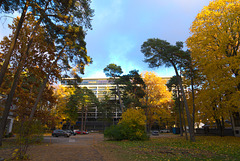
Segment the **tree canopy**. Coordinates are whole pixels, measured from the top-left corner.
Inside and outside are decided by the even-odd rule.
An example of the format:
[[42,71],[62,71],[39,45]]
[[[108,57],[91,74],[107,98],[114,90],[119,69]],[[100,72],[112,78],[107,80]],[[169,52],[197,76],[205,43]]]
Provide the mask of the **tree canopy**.
[[169,119],[171,115],[171,92],[168,91],[165,84],[166,84],[166,80],[163,80],[163,79],[152,72],[146,72],[142,75],[146,88],[144,89],[145,95],[143,99],[141,99],[141,103],[146,106],[144,109],[146,114],[148,126],[148,131],[150,131],[151,127],[155,121],[159,121],[159,125],[163,123],[163,119],[165,122],[167,118],[170,123]]
[[217,1],[213,1],[200,12],[194,20],[190,29],[192,35],[187,40],[187,45],[190,49],[193,62],[198,69],[202,79],[200,88],[198,89],[198,93],[196,98],[196,102],[200,107],[202,112],[210,118],[217,122],[225,118],[229,118],[231,112],[238,111],[240,108],[239,100],[240,94],[239,92],[240,88],[239,66],[240,62],[239,56],[240,56],[239,51],[240,39],[239,35],[240,31],[239,25],[240,5],[239,0],[219,0]]
[[77,113],[80,109],[82,110],[88,106],[92,106],[93,104],[98,105],[98,100],[95,95],[92,91],[93,90],[88,89],[85,87],[83,88],[77,87],[75,90],[73,95],[71,95],[67,104],[66,109],[65,111],[69,119],[73,121],[77,121],[78,115],[78,113]]
[[120,77],[120,76],[123,72],[121,68],[121,66],[116,66],[118,65],[111,63],[113,64],[106,65],[108,66],[103,69],[103,70],[106,76],[108,77],[112,77],[114,82],[116,85],[116,90],[115,88],[113,92],[115,95],[115,100],[116,98],[116,93],[118,96],[119,103],[120,107],[120,108],[123,112],[122,101],[121,94],[119,86],[119,84],[116,80],[116,77]]
[[112,64],[107,65],[107,67],[105,67],[103,71],[104,71],[105,75],[109,77],[115,77],[113,78],[118,77],[123,73],[123,72],[121,68],[121,66],[117,66],[117,65],[112,63]]
[[134,107],[140,107],[143,105],[140,103],[140,99],[144,97],[145,93],[144,92],[145,85],[143,80],[141,76],[138,72],[138,70],[133,70],[129,72],[129,74],[121,76],[121,77],[114,82],[120,85],[123,92],[123,102],[126,108]]
[[191,141],[195,141],[194,133],[191,119],[187,101],[184,89],[182,84],[182,80],[180,75],[178,71],[178,68],[182,66],[184,61],[186,60],[186,54],[187,53],[182,50],[183,46],[183,42],[176,42],[176,45],[172,45],[168,42],[164,40],[156,39],[149,39],[141,45],[141,50],[145,57],[144,61],[152,68],[154,67],[158,67],[164,65],[168,67],[172,66],[174,68],[180,87],[182,93],[186,111],[187,116],[188,124],[190,128],[190,139]]
[[[10,58],[15,47],[20,31],[28,13],[35,17],[37,23],[36,23],[29,39],[25,43],[29,46],[22,54],[22,62],[27,58],[29,49],[31,45],[36,32],[41,24],[45,27],[46,31],[46,42],[56,41],[55,45],[64,47],[68,41],[67,45],[79,52],[85,52],[85,50],[79,50],[82,48],[86,49],[82,46],[78,47],[80,43],[84,45],[85,42],[83,41],[85,34],[84,30],[91,28],[90,20],[93,15],[93,11],[90,7],[90,0],[76,0],[70,1],[60,0],[56,2],[51,0],[37,1],[32,1],[28,0],[24,1],[14,0],[16,1],[3,1],[0,5],[1,12],[8,12],[8,5],[10,6],[12,11],[19,10],[23,10],[20,18],[9,48],[5,55],[4,62],[1,68],[0,77],[0,85],[1,87],[9,62]],[[82,59],[78,60],[75,53],[77,53],[72,51],[71,50],[72,56],[68,57],[71,62],[75,54],[75,62],[78,62],[78,66],[81,72],[83,72],[82,68],[84,63],[88,60],[87,62],[90,62],[89,58],[83,61]],[[19,63],[19,68],[21,68],[21,63]]]
[[[50,0],[44,1],[31,1],[27,0],[25,1],[9,1],[10,5],[14,6],[18,3],[21,4],[12,10],[22,9],[22,13],[17,25],[15,32],[8,50],[4,54],[4,62],[1,66],[0,79],[0,86],[2,85],[4,77],[8,67],[10,59],[14,50],[16,50],[16,44],[24,22],[28,17],[25,15],[32,15],[36,23],[30,27],[31,31],[30,33],[25,35],[25,47],[23,51],[17,51],[21,54],[20,59],[17,64],[17,69],[14,75],[13,81],[6,103],[1,123],[0,145],[2,141],[2,135],[6,125],[7,118],[10,108],[19,80],[20,75],[24,68],[24,64],[29,58],[29,52],[36,49],[32,46],[35,39],[39,28],[44,28],[44,38],[45,43],[55,46],[55,49],[52,53],[48,52],[49,56],[41,60],[49,59],[49,58],[54,60],[52,66],[45,66],[41,69],[45,69],[45,76],[34,104],[29,119],[31,120],[33,117],[38,104],[42,96],[45,87],[51,74],[54,73],[54,65],[56,65],[59,59],[64,66],[62,69],[69,70],[75,64],[75,70],[83,74],[85,65],[91,63],[91,58],[87,54],[85,39],[86,30],[91,28],[91,18],[93,15],[93,11],[90,7],[90,0],[75,0],[67,1],[63,0],[55,1]],[[4,1],[1,5],[1,11],[6,12],[10,9],[3,7],[8,3]]]

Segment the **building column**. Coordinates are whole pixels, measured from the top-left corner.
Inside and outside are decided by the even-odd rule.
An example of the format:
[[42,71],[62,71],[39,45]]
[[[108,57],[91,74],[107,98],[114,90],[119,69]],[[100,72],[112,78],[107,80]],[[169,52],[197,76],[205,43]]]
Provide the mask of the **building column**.
[[10,117],[8,117],[9,122],[7,123],[9,123],[7,127],[6,133],[7,135],[12,132],[13,122],[14,122],[14,118]]

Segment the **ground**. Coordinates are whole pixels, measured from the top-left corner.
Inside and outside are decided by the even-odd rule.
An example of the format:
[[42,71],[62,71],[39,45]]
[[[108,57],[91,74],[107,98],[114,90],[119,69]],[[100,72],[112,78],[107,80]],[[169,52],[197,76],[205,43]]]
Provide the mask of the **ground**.
[[[62,137],[57,137],[45,136],[44,139],[44,143],[40,145],[35,145],[30,147],[28,153],[29,154],[32,161],[60,161],[64,160],[71,161],[83,161],[81,160],[88,161],[114,161],[115,159],[109,155],[104,153],[104,150],[99,151],[96,145],[101,143],[104,139],[103,134],[93,133],[86,135],[82,135],[72,136],[68,138]],[[13,153],[14,148],[8,149],[10,148],[3,148],[5,149],[0,149],[0,158],[2,157],[3,158],[8,159],[10,158],[12,153]]]
[[[137,149],[131,148],[126,151],[126,149],[122,149],[118,146],[115,145],[108,142],[104,142],[104,138],[103,134],[95,133],[91,133],[86,135],[80,135],[72,136],[68,138],[64,137],[59,137],[45,136],[42,144],[38,145],[34,145],[29,148],[28,153],[32,161],[66,161],[64,160],[71,161],[119,161],[124,160],[122,161],[128,160],[133,156],[127,153],[133,152],[134,155],[137,154],[145,153],[145,151],[141,149]],[[8,139],[3,142],[6,145],[2,146],[5,148],[0,148],[0,158],[9,159],[11,158],[12,154],[16,148],[12,145],[14,145],[14,139]],[[170,134],[162,134],[158,136],[151,136],[151,139],[162,138],[177,138],[181,136]],[[168,149],[162,149],[164,152],[164,154],[170,150]],[[121,141],[128,143],[127,139],[126,141]],[[152,153],[147,152],[150,154]],[[126,157],[123,156],[126,155]]]

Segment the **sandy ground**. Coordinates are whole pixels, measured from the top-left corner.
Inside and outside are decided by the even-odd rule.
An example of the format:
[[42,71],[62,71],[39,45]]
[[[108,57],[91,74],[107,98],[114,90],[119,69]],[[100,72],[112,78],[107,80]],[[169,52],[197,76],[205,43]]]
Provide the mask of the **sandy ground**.
[[[68,138],[64,137],[59,137],[45,136],[42,145],[34,145],[29,147],[28,153],[30,157],[30,160],[35,161],[116,161],[120,160],[108,149],[107,151],[103,143],[104,139],[103,134],[91,133],[86,135],[82,135],[72,136]],[[13,152],[16,147],[6,148],[0,149],[0,158],[8,159],[11,158]],[[151,138],[164,137],[177,137],[176,135],[170,134],[166,134],[162,135],[156,136],[151,136]],[[12,140],[8,140],[6,143],[10,142]]]
[[[82,135],[72,136],[68,138],[62,137],[50,137],[52,136],[44,137],[43,145],[35,145],[30,147],[28,153],[29,154],[32,161],[67,161],[102,161],[115,161],[114,157],[112,157],[105,153],[104,149],[98,150],[96,145],[101,143],[104,139],[102,134],[93,133],[86,135]],[[10,149],[6,148],[8,149],[1,149],[0,152],[0,157],[5,159],[9,159],[14,149]]]

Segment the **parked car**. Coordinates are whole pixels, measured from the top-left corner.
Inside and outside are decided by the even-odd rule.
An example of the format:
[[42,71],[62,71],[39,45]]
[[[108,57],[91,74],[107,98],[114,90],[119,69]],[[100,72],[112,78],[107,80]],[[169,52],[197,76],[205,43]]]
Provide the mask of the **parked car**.
[[[81,134],[81,131],[77,130],[75,130],[73,131],[77,134]],[[87,131],[83,131],[83,134],[88,134],[88,132]]]
[[170,130],[166,129],[162,129],[161,131],[160,129],[160,133],[170,133]]
[[71,135],[71,134],[63,130],[55,130],[52,132],[52,136],[55,137],[61,136],[68,137]]
[[152,131],[152,135],[158,136],[159,134],[159,132],[157,131]]
[[76,134],[74,131],[70,130],[64,130],[68,133],[70,133],[70,134],[75,136]]

